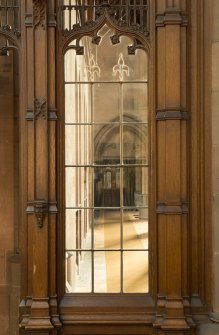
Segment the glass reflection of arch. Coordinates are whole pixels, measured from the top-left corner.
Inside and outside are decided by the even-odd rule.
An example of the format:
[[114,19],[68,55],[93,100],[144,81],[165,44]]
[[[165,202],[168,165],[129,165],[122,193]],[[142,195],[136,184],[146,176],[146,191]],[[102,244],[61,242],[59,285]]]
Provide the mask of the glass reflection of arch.
[[[113,45],[111,37],[115,35],[115,31],[105,24],[98,32],[99,40],[97,45],[92,37],[84,36],[78,41],[69,43],[65,56],[65,181],[66,217],[66,292],[144,293],[148,292],[148,241],[147,237],[148,229],[148,100],[147,53],[143,50],[136,50],[135,55],[128,54],[128,48],[133,42],[131,38],[126,36],[120,36],[120,42]],[[76,224],[76,214],[80,210],[81,214],[81,233],[80,250],[75,246]],[[76,261],[80,253],[81,264],[79,268]],[[132,270],[133,276],[128,276]],[[85,228],[83,222],[87,222]]]

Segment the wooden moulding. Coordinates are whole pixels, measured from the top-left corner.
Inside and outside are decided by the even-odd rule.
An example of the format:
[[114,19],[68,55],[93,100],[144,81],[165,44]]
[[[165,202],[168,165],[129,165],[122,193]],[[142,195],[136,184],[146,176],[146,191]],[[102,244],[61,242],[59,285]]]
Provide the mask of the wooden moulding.
[[[26,169],[24,176],[26,206],[22,208],[25,219],[24,263],[25,267],[22,285],[22,302],[20,308],[22,334],[57,334],[68,335],[129,334],[159,334],[186,335],[195,334],[196,323],[206,318],[207,310],[211,308],[211,290],[210,286],[211,266],[207,264],[208,274],[206,274],[205,261],[211,261],[209,235],[207,214],[211,212],[206,190],[210,190],[208,183],[210,178],[205,157],[211,160],[211,155],[208,151],[210,143],[210,128],[207,118],[209,105],[201,99],[210,80],[206,72],[204,76],[204,65],[209,63],[204,49],[203,18],[209,26],[211,20],[206,20],[203,4],[207,7],[211,5],[203,0],[178,1],[168,0],[151,1],[150,28],[150,36],[144,37],[134,31],[126,33],[137,39],[149,49],[150,61],[149,71],[150,139],[150,151],[152,155],[150,190],[150,273],[150,293],[142,295],[126,295],[65,294],[64,227],[63,157],[64,153],[63,118],[64,113],[63,64],[63,55],[71,38],[79,39],[84,33],[94,36],[100,26],[91,27],[84,31],[73,31],[65,37],[60,29],[58,8],[56,0],[26,0],[23,10],[23,35],[25,76],[23,76],[27,88],[22,94],[25,101],[26,123],[24,128]],[[125,34],[125,27],[118,27],[118,33]],[[106,22],[105,18],[100,25]]]

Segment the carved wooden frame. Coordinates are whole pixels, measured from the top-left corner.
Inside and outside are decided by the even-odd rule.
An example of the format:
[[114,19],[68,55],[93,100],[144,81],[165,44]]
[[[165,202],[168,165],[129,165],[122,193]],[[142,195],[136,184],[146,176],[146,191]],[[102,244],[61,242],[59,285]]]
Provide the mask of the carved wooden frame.
[[[26,89],[23,93],[23,106],[26,106],[26,117],[22,122],[22,138],[24,158],[21,164],[24,168],[22,190],[23,197],[22,204],[23,269],[22,274],[22,300],[20,308],[20,317],[21,334],[86,334],[167,334],[171,331],[172,335],[195,334],[195,328],[199,322],[207,320],[207,313],[212,307],[211,276],[211,158],[211,125],[206,120],[211,119],[210,106],[210,93],[211,79],[209,71],[210,61],[210,45],[207,38],[210,28],[210,3],[206,0],[163,0],[151,1],[150,28],[150,76],[151,144],[152,170],[151,207],[150,216],[151,220],[150,241],[154,248],[151,261],[150,295],[136,295],[132,301],[133,305],[128,305],[130,300],[112,295],[98,295],[96,301],[92,295],[64,295],[64,279],[65,267],[63,254],[64,236],[63,198],[62,194],[63,158],[63,66],[63,53],[70,39],[81,36],[82,32],[72,32],[64,41],[56,20],[58,13],[58,0],[24,0],[22,12],[25,23],[22,28],[22,53],[24,70],[23,79]],[[103,22],[98,25],[83,32],[89,35],[97,31]],[[123,27],[116,27],[111,21],[109,24],[120,33],[127,33]],[[144,41],[136,31],[128,31],[129,35]],[[201,97],[205,91],[205,100]]]
[[[151,254],[149,263],[154,265],[149,267],[150,275],[150,294],[126,294],[122,296],[119,294],[71,294],[65,294],[64,289],[65,285],[64,281],[65,277],[61,274],[59,285],[60,289],[59,296],[64,297],[61,301],[60,308],[61,317],[65,329],[66,324],[82,323],[88,312],[86,308],[82,308],[79,306],[85,306],[88,301],[91,307],[89,319],[96,323],[103,322],[108,326],[112,323],[119,323],[126,327],[128,323],[132,330],[131,322],[136,323],[136,316],[145,326],[139,325],[142,329],[148,329],[148,324],[153,323],[155,315],[154,305],[155,293],[154,286],[156,279],[155,273],[156,263],[154,263]],[[150,47],[150,42],[149,37],[137,31],[118,26],[109,17],[106,12],[98,21],[96,25],[92,25],[89,30],[87,27],[70,32],[67,36],[60,35],[60,50],[58,63],[62,65],[62,71],[60,71],[59,83],[60,83],[58,90],[61,92],[59,104],[61,106],[59,118],[63,120],[64,116],[64,54],[68,47],[68,45],[73,39],[77,41],[79,53],[80,51],[79,40],[83,35],[90,36],[94,39],[101,27],[106,23],[116,31],[114,36],[118,37],[122,35],[127,35],[133,39],[133,45],[130,49],[132,53],[139,47],[145,49],[149,56],[149,59],[153,59],[153,56],[150,57],[152,51]],[[64,208],[63,183],[64,169],[63,165],[64,159],[62,156],[64,144],[63,140],[64,128],[63,130],[64,123],[60,121],[60,127],[58,133],[60,140],[60,148],[59,153],[61,158],[59,162],[63,162],[59,165],[60,176],[58,196],[61,196],[59,203],[62,203],[62,209],[59,213],[59,222],[64,223]],[[60,267],[58,272],[63,274],[65,273],[64,252],[64,230],[60,235],[59,243],[62,247]],[[152,228],[156,226],[152,224],[154,218],[149,211],[151,229],[150,230],[151,241],[156,234]],[[150,110],[154,111],[154,98],[152,94],[149,102]],[[149,77],[153,78],[153,62],[150,62],[149,69]],[[149,81],[149,90],[153,92],[154,80]],[[155,208],[154,198],[150,197],[150,207]],[[121,310],[117,317],[114,312],[115,307]],[[151,175],[151,179],[150,190],[155,181]],[[142,43],[138,46],[135,42],[136,37]],[[82,312],[76,312],[78,316],[73,316],[78,307]],[[151,129],[155,126],[155,122],[151,121]],[[155,170],[155,159],[151,163]],[[98,305],[102,306],[101,311]],[[145,311],[152,311],[145,314]],[[155,247],[150,248],[155,251]],[[150,35],[153,36],[153,31]],[[153,147],[152,151],[156,148]]]

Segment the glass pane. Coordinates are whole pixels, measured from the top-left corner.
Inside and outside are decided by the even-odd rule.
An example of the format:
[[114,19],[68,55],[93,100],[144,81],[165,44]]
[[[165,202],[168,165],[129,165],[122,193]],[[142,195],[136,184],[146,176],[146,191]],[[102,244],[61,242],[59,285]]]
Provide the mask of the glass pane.
[[124,292],[127,293],[144,293],[148,292],[148,252],[138,251],[124,251],[123,254],[123,284]]
[[69,207],[73,207],[77,206],[76,196],[77,188],[76,182],[77,176],[77,169],[73,168],[66,168],[65,172],[66,188],[66,206]]
[[146,164],[148,161],[148,156],[147,152],[148,144],[148,129],[147,125],[133,124],[129,124],[131,125],[124,125],[123,128],[123,162],[126,164]]
[[121,241],[120,237],[121,227],[121,219],[120,210],[95,210],[94,213],[94,248],[97,249],[120,249],[121,247]]
[[66,291],[67,293],[78,292],[91,292],[91,252],[88,251],[84,252],[76,251],[78,252],[66,252]]
[[119,84],[102,83],[100,84],[93,84],[93,121],[96,122],[119,122],[120,95],[121,85]]
[[76,247],[76,223],[76,210],[66,210],[66,227],[65,225],[66,231],[66,249],[75,249]]
[[123,122],[147,122],[148,118],[148,97],[147,92],[148,88],[147,84],[143,83],[127,83],[129,84],[124,84],[122,85],[123,95]]
[[91,122],[92,117],[91,102],[91,93],[92,89],[90,85],[88,84],[66,84],[65,87],[65,122],[68,123],[86,123]]
[[75,97],[76,93],[76,85],[65,85],[65,121],[70,123],[70,122],[74,123],[77,121],[76,114],[76,108],[75,99],[72,99],[72,97]]
[[66,125],[65,128],[65,161],[66,165],[85,165],[92,164],[92,150],[90,150],[90,145],[92,137],[92,130],[91,126],[68,125]]
[[92,214],[92,210],[86,209],[66,209],[66,250],[71,251],[77,249],[91,249],[91,232],[92,228],[91,227],[93,220]]
[[[63,28],[64,30],[67,29],[71,28],[71,24],[72,25],[69,19],[69,18],[71,15],[71,14],[69,15],[68,7],[65,7],[63,10]],[[63,5],[69,5],[69,1],[71,0],[63,0]]]
[[[147,54],[142,50],[137,50],[135,55],[128,55],[128,47],[133,43],[132,39],[126,36],[119,37],[119,43],[112,45],[112,37],[116,32],[105,24],[97,34],[100,38],[99,45],[95,44],[91,37],[87,36],[81,38],[80,43],[82,54],[78,56],[72,48],[65,55],[65,153],[66,175],[66,226],[67,278],[67,292],[75,292],[118,293],[123,290],[122,280],[124,279],[125,292],[147,292],[147,257],[142,257],[143,251],[148,248],[148,168],[141,166],[136,167],[131,165],[148,165],[148,130],[147,119],[148,109],[147,86]],[[68,25],[73,21],[71,10],[69,10]],[[72,41],[70,47],[76,48],[76,42]],[[126,209],[120,207],[125,205]],[[88,268],[86,272],[86,263]]]
[[130,55],[129,57],[130,62],[130,66],[133,70],[133,75],[129,78],[134,81],[147,81],[148,79],[148,57],[147,53],[143,50],[137,49],[135,53],[135,55]]
[[94,168],[94,206],[97,207],[119,207],[120,205],[120,171],[118,168],[110,167],[111,166],[104,168]]
[[93,126],[94,136],[94,158],[95,164],[107,164],[112,165],[119,164],[120,162],[120,127],[119,125],[105,124],[107,125],[96,126],[98,125]]
[[65,180],[66,178],[66,207],[89,207],[93,206],[93,185],[92,180],[93,170],[90,168],[86,167],[76,168],[68,167],[65,169],[66,173]]
[[84,59],[80,57],[76,57],[76,53],[75,50],[71,49],[66,52],[64,57],[65,67],[65,81],[68,82],[73,82],[77,81],[78,63]]
[[[115,35],[114,31],[105,24],[98,33],[100,40],[99,45],[92,43],[92,39],[89,37],[83,37],[80,41],[80,46],[83,47],[84,55],[71,56],[71,54],[76,52],[72,49],[67,51],[65,57],[65,80],[68,82],[80,81],[81,82],[95,82],[114,81],[118,82],[127,81],[147,81],[147,54],[142,50],[137,50],[134,56],[128,54],[128,46],[133,45],[133,40],[126,36],[120,37],[120,42],[116,44],[112,45],[111,37]],[[71,43],[71,44],[76,46],[75,41]],[[75,69],[72,69],[74,65]]]
[[148,205],[148,168],[136,167],[124,167],[123,172],[123,200],[124,206],[128,206],[147,207]]
[[121,278],[120,280],[121,259],[120,252],[108,251],[103,252],[99,251],[94,253],[94,292],[101,293],[99,292],[112,293],[116,293],[120,292],[120,286]]
[[123,213],[123,248],[126,249],[148,249],[148,208],[135,208],[137,209],[128,210],[124,210]]

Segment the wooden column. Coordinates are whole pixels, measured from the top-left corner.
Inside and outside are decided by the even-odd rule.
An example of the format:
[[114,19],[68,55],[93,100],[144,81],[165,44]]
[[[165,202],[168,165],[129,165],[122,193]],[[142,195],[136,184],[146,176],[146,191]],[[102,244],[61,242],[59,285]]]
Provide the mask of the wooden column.
[[159,329],[162,334],[171,330],[171,334],[183,334],[194,325],[187,319],[188,294],[188,243],[188,192],[187,188],[188,180],[187,171],[188,167],[187,154],[187,125],[188,121],[187,76],[187,26],[188,22],[186,0],[157,0],[156,15],[156,75],[157,88],[156,109],[157,131],[157,220],[158,242],[158,305],[157,316],[154,326]]
[[26,247],[26,262],[23,267],[27,269],[25,280],[26,288],[21,306],[21,328],[24,333],[45,334],[55,334],[60,324],[57,314],[56,281],[56,215],[57,211],[55,185],[55,145],[56,119],[55,76],[55,0],[26,0],[25,4],[26,52],[26,104],[27,108],[26,119],[26,166],[27,196]]

